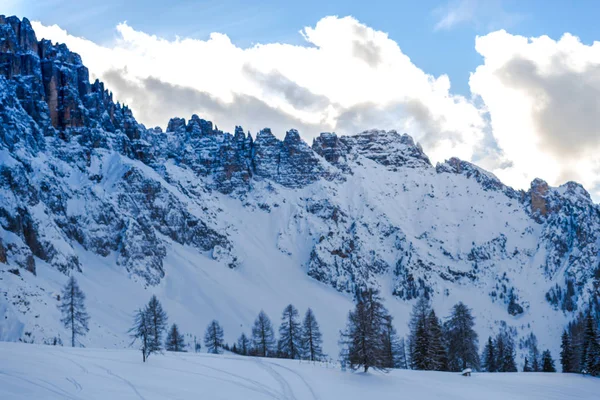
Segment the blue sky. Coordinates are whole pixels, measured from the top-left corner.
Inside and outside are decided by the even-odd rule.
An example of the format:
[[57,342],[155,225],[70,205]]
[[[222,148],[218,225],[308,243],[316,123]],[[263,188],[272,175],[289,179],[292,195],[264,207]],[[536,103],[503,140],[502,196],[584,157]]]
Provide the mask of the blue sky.
[[513,187],[527,189],[533,178],[541,178],[556,186],[571,180],[583,183],[596,199],[600,199],[600,46],[599,1],[515,0],[377,1],[306,0],[301,2],[222,0],[218,1],[64,0],[3,0],[1,12],[30,18],[39,38],[62,42],[81,55],[93,78],[102,79],[118,100],[129,105],[142,124],[165,127],[170,117],[197,114],[229,132],[238,124],[254,133],[267,126],[281,138],[287,129],[296,128],[307,142],[325,130],[349,135],[371,128],[392,129],[411,134],[435,163],[455,156],[484,167]]
[[[474,50],[475,36],[499,29],[506,29],[512,33],[529,37],[545,35],[558,39],[565,32],[574,33],[586,44],[600,38],[600,25],[598,21],[600,2],[592,0],[562,1],[554,0],[508,0],[438,1],[429,0],[413,1],[379,1],[305,0],[300,2],[265,0],[258,1],[230,0],[177,0],[163,1],[141,0],[7,0],[9,5],[2,12],[40,21],[46,25],[58,24],[72,34],[105,44],[114,38],[116,24],[125,21],[135,29],[171,39],[176,36],[206,39],[211,32],[226,33],[237,46],[246,47],[256,43],[279,42],[295,44],[304,41],[298,31],[304,27],[313,25],[324,16],[332,15],[343,16],[352,15],[365,24],[387,33],[415,63],[426,72],[435,75],[448,74],[455,92],[468,95],[468,76],[481,61],[481,56]],[[435,26],[453,9],[462,15],[454,24],[440,29]]]

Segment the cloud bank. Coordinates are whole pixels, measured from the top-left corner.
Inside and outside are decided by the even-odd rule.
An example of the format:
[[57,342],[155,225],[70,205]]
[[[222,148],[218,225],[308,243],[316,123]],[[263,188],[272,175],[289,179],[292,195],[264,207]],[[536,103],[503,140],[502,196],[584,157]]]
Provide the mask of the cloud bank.
[[[216,123],[221,129],[231,131],[236,124],[254,132],[269,125],[280,138],[289,128],[298,128],[306,141],[323,131],[351,134],[371,128],[404,130],[421,143],[432,160],[439,161],[455,156],[475,162],[497,174],[503,181],[518,188],[527,188],[532,179],[539,176],[555,186],[574,179],[588,187],[597,200],[600,194],[600,44],[585,45],[568,33],[557,41],[547,37],[529,38],[498,31],[476,38],[475,48],[484,61],[470,76],[471,99],[453,93],[447,75],[432,76],[415,65],[386,33],[371,28],[350,17],[325,17],[312,27],[305,27],[300,33],[305,41],[303,45],[270,43],[241,48],[232,43],[226,35],[213,32],[207,40],[180,38],[172,41],[138,31],[125,23],[117,25],[115,42],[104,46],[70,35],[59,27],[33,23],[38,36],[65,43],[80,54],[93,75],[105,81],[117,98],[131,106],[139,120],[149,126],[165,126],[170,117],[197,114]],[[447,29],[472,17],[471,8],[458,9],[462,14],[451,17],[452,8],[446,13],[449,17],[439,28]]]

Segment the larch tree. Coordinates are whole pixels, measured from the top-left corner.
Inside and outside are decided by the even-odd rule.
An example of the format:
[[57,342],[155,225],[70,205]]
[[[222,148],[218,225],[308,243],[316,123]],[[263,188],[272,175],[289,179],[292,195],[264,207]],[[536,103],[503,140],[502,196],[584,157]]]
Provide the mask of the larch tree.
[[478,340],[478,336],[474,329],[475,324],[474,319],[469,308],[461,302],[460,302],[453,307],[450,317],[445,325],[445,329],[448,352],[448,364],[450,371],[461,371],[467,368],[479,369]]
[[297,309],[290,303],[283,311],[281,320],[282,320],[279,330],[279,335],[278,350],[280,357],[284,358],[295,359],[300,358],[301,353],[301,325],[299,321],[299,314]]
[[370,368],[386,371],[384,344],[383,346],[383,336],[386,318],[388,314],[379,296],[378,290],[374,289],[368,289],[358,294],[355,309],[349,312],[347,326],[345,331],[341,333],[341,343],[344,347],[344,359],[349,365],[351,369],[355,370],[362,367],[365,373]]
[[275,353],[275,337],[271,321],[264,311],[261,310],[255,321],[252,331],[252,337],[253,347],[252,351],[253,355],[261,357],[272,357]]
[[251,345],[250,341],[245,334],[246,333],[242,333],[238,339],[237,344],[237,350],[238,354],[246,356],[247,355],[249,355]]
[[174,323],[168,333],[165,343],[165,347],[167,351],[180,352],[185,352],[185,341],[184,337],[180,332],[178,326]]
[[61,323],[70,331],[71,337],[71,344],[74,348],[77,336],[84,336],[89,330],[88,324],[89,316],[85,307],[85,296],[83,292],[79,287],[75,278],[71,276],[62,291],[60,303],[58,307],[62,314]]
[[160,302],[154,294],[145,308],[145,311],[148,315],[152,335],[150,345],[152,349],[152,352],[158,352],[162,350],[162,338],[167,328],[167,324],[168,318],[166,312],[164,311]]
[[143,362],[146,362],[147,359],[151,354],[160,351],[152,344],[153,340],[153,330],[151,324],[150,317],[146,309],[138,309],[135,313],[133,326],[129,331],[130,335],[133,339],[132,344],[139,340],[140,344],[140,349],[143,356]]
[[424,296],[420,296],[413,307],[410,318],[409,325],[410,332],[409,341],[409,347],[411,366],[412,369],[421,370],[429,369],[428,364],[429,342],[430,337],[429,332],[428,319],[431,309],[429,302]]
[[204,342],[207,352],[214,354],[220,354],[221,350],[224,346],[224,332],[218,321],[214,320],[207,326],[205,333]]
[[302,357],[311,361],[316,361],[321,359],[325,356],[322,350],[322,335],[320,331],[319,325],[311,308],[308,308],[303,321],[301,335]]
[[428,341],[427,356],[426,360],[427,370],[444,371],[448,370],[448,365],[447,348],[444,339],[444,334],[441,322],[436,315],[434,310],[432,309],[428,317],[427,325],[429,330],[428,333]]

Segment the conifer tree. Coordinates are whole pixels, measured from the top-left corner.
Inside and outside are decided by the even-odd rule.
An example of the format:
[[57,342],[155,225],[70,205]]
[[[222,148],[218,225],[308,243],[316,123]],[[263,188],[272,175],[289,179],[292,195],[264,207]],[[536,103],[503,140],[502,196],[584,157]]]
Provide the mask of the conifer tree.
[[410,333],[409,342],[409,348],[411,365],[412,369],[420,370],[424,370],[428,369],[429,338],[428,319],[431,309],[428,301],[424,296],[420,296],[413,307],[409,324]]
[[406,341],[404,337],[402,337],[399,342],[399,351],[398,364],[398,368],[404,369],[408,369],[408,363],[407,348]]
[[524,365],[523,368],[523,372],[532,372],[532,368],[529,366],[529,362],[527,357],[525,357]]
[[151,298],[144,311],[148,316],[151,329],[151,338],[150,342],[151,352],[158,352],[162,350],[162,336],[165,332],[167,328],[167,314],[163,309],[161,304],[154,294]]
[[591,303],[585,317],[585,326],[583,334],[581,364],[582,366],[588,374],[595,376],[600,374],[600,342],[597,336],[595,319],[592,313],[592,306]]
[[391,316],[387,315],[385,318],[384,327],[382,336],[383,346],[384,368],[401,368],[401,361],[400,342],[398,338],[397,333],[393,325]]
[[295,359],[300,358],[301,344],[301,326],[298,320],[299,315],[297,309],[290,303],[284,310],[282,314],[282,321],[279,330],[279,338],[278,349],[281,357],[286,358]]
[[71,346],[75,348],[75,344],[77,336],[84,336],[89,330],[88,326],[89,316],[85,307],[85,296],[83,292],[79,287],[75,278],[71,276],[62,291],[61,301],[58,307],[62,314],[61,323],[70,331],[71,337]]
[[503,350],[498,352],[499,357],[501,353],[501,358],[497,362],[499,366],[499,372],[517,372],[517,369],[515,359],[515,352],[514,343],[512,339],[507,335],[499,334],[499,342],[502,343]]
[[179,331],[177,324],[173,323],[171,327],[167,336],[165,343],[165,347],[167,351],[180,352],[185,352],[185,340],[183,335]]
[[247,355],[249,355],[250,349],[250,341],[245,334],[246,333],[242,333],[238,339],[237,344],[237,346],[238,354],[246,356]]
[[207,352],[214,354],[220,354],[223,347],[224,349],[224,333],[223,329],[217,321],[213,320],[207,327],[204,338],[204,342]]
[[140,343],[140,347],[143,357],[143,362],[146,362],[147,358],[153,353],[159,351],[153,344],[153,330],[151,324],[150,316],[146,309],[139,309],[135,312],[134,325],[129,331],[130,335],[133,339],[132,344],[139,339]]
[[560,355],[561,359],[562,372],[565,373],[575,372],[574,369],[573,351],[570,337],[567,331],[568,330],[564,330],[561,339],[561,351]]
[[275,353],[275,339],[272,324],[268,316],[261,310],[256,320],[252,329],[253,355],[261,357],[272,357]]
[[490,372],[497,372],[497,366],[496,361],[497,357],[495,347],[492,339],[490,335],[484,349],[482,359],[482,365],[485,371]]
[[313,312],[309,307],[306,313],[302,326],[301,338],[302,350],[302,357],[311,361],[316,361],[321,359],[325,356],[322,350],[322,335],[320,331],[319,325]]
[[461,302],[460,302],[453,307],[451,315],[449,319],[445,324],[446,338],[448,345],[448,364],[450,371],[461,371],[467,368],[479,369],[478,342],[478,336],[474,329],[474,319],[469,308]]
[[545,350],[542,355],[542,364],[541,371],[544,372],[556,372],[554,361],[549,350]]
[[428,334],[429,338],[428,341],[427,358],[426,365],[428,370],[443,371],[448,371],[448,361],[447,350],[444,338],[441,322],[436,315],[434,310],[432,309],[428,317],[428,324],[429,330]]
[[349,312],[347,326],[345,331],[341,333],[341,344],[345,347],[344,359],[349,365],[351,369],[355,370],[362,367],[365,373],[370,368],[372,368],[386,371],[383,344],[382,340],[386,317],[388,314],[379,296],[379,291],[375,289],[367,289],[357,295],[357,302],[354,310]]

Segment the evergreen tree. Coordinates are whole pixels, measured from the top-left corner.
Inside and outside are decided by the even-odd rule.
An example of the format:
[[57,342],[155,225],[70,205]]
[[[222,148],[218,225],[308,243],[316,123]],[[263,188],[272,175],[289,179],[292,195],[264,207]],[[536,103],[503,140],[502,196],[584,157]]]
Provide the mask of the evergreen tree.
[[424,370],[428,369],[429,338],[428,319],[431,309],[428,301],[424,296],[420,296],[413,307],[409,324],[410,333],[409,340],[409,348],[411,365],[412,369],[420,370]]
[[397,333],[393,325],[391,315],[386,315],[382,337],[384,354],[383,353],[384,361],[384,368],[401,368],[401,359],[402,355],[401,353],[400,342],[398,338]]
[[450,318],[445,324],[446,338],[448,345],[448,366],[451,371],[461,371],[467,368],[479,369],[478,342],[478,336],[474,329],[474,319],[469,308],[460,301],[453,308]]
[[167,336],[165,343],[165,347],[167,351],[180,352],[185,352],[185,340],[183,335],[179,331],[178,326],[174,323],[171,327]]
[[428,343],[426,365],[427,365],[426,369],[438,371],[448,371],[448,358],[446,345],[444,341],[444,335],[441,323],[434,310],[432,309],[428,317],[427,325],[429,328],[428,337]]
[[313,361],[319,360],[323,358],[324,354],[322,350],[322,335],[320,331],[319,325],[313,312],[309,307],[303,321],[301,334],[302,354],[303,358]]
[[145,312],[148,316],[151,329],[151,338],[150,345],[152,352],[158,352],[162,350],[162,336],[165,332],[167,328],[167,314],[163,309],[161,304],[155,295],[153,295],[146,307]]
[[290,303],[284,310],[282,314],[282,322],[279,329],[279,338],[278,349],[281,357],[286,358],[295,359],[300,358],[301,344],[301,326],[298,320],[299,316],[297,309]]
[[500,334],[499,337],[501,343],[503,347],[502,358],[497,361],[499,368],[499,372],[517,372],[517,369],[515,359],[515,352],[514,343],[512,339],[508,335],[504,335]]
[[132,344],[139,339],[140,343],[140,349],[142,352],[143,358],[143,362],[146,362],[147,358],[153,353],[159,351],[153,344],[153,329],[152,329],[150,316],[146,309],[139,309],[135,312],[134,325],[129,331],[130,335],[133,339]]
[[484,349],[482,359],[482,365],[485,371],[490,372],[497,372],[497,366],[496,362],[497,358],[495,347],[492,339],[490,335]]
[[246,333],[242,333],[238,339],[237,344],[237,346],[238,354],[246,356],[247,355],[249,355],[250,349],[250,341],[245,334]]
[[523,368],[523,372],[532,372],[532,368],[529,366],[529,362],[527,357],[525,357],[525,360]]
[[549,350],[545,350],[542,355],[542,367],[541,371],[544,372],[556,372],[554,361]]
[[79,287],[75,278],[71,276],[62,291],[61,301],[58,307],[62,314],[61,323],[70,331],[72,347],[75,347],[75,343],[77,336],[83,336],[89,331],[88,324],[89,316],[87,313],[84,302],[85,302],[85,296]]
[[388,314],[379,296],[379,291],[375,289],[369,289],[357,295],[357,302],[354,310],[349,312],[347,326],[345,331],[341,333],[341,344],[345,346],[344,360],[354,370],[362,367],[366,373],[370,367],[371,368],[382,370],[386,370],[383,343],[383,335],[386,318]]
[[253,354],[260,357],[272,357],[275,353],[275,339],[272,324],[268,316],[261,310],[255,322],[252,330]]
[[207,326],[205,333],[204,342],[207,352],[214,354],[220,354],[223,347],[224,349],[224,332],[218,321],[214,320]]
[[597,336],[596,327],[596,322],[593,314],[592,313],[592,306],[591,304],[586,314],[585,321],[585,326],[583,334],[581,364],[582,366],[588,374],[595,376],[600,374],[600,342]]
[[406,341],[404,337],[400,339],[399,344],[398,368],[404,369],[408,369],[408,363],[407,350]]
[[560,356],[561,358],[562,372],[566,373],[575,372],[574,367],[574,356],[570,337],[567,331],[568,330],[564,330],[561,339],[561,351]]

